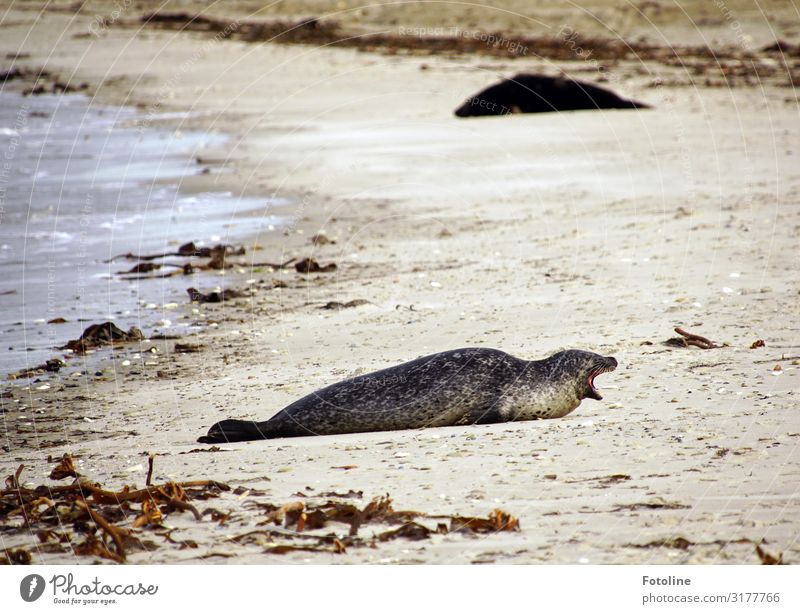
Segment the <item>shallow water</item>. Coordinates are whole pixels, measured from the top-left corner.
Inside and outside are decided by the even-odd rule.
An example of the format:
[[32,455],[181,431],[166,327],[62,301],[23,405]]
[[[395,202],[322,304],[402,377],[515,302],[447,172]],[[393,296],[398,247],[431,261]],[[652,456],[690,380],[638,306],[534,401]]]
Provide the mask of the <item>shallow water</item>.
[[[114,273],[131,268],[134,263],[124,260],[108,263],[108,259],[118,254],[175,251],[178,244],[192,239],[198,245],[229,243],[282,220],[267,216],[250,217],[245,221],[236,217],[244,212],[267,209],[271,203],[268,199],[236,197],[228,193],[185,194],[180,191],[180,178],[203,172],[195,157],[207,146],[223,143],[225,136],[181,132],[160,128],[139,129],[135,124],[137,113],[132,109],[91,105],[85,97],[70,95],[23,96],[0,91],[0,344],[0,375],[39,364],[60,353],[54,348],[80,335],[87,324],[110,319],[123,328],[138,326],[147,333],[153,332],[164,315],[157,310],[142,309],[143,304],[186,300],[186,287],[205,285],[194,276],[129,282],[115,278]],[[66,324],[48,324],[54,317],[67,319]]]

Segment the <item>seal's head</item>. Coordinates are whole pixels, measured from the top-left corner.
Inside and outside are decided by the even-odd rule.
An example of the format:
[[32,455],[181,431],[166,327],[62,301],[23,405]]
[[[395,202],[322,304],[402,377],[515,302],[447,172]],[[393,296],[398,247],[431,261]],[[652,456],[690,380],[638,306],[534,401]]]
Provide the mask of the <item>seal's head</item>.
[[599,400],[603,399],[594,384],[595,378],[602,373],[614,371],[618,365],[616,358],[608,357],[582,350],[566,350],[555,354],[547,360],[552,370],[552,374],[562,380],[569,379],[573,381],[576,388],[575,392],[579,401],[585,398]]

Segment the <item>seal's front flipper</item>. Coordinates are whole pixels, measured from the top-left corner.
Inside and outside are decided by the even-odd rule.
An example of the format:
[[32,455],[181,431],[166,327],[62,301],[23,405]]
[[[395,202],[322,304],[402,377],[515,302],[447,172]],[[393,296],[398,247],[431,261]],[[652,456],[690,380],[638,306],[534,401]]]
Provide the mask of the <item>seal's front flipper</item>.
[[214,424],[209,430],[207,435],[198,438],[198,443],[225,443],[264,439],[268,438],[267,433],[261,429],[259,423],[251,421],[228,419]]

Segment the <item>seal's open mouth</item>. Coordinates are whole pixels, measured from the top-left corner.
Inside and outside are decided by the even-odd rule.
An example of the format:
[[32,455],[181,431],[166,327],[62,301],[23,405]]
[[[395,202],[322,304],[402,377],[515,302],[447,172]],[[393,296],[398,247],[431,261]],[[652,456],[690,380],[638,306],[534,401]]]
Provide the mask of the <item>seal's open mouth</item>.
[[602,397],[594,385],[594,379],[599,375],[606,372],[610,372],[615,370],[617,366],[617,361],[613,358],[609,357],[607,363],[599,366],[590,373],[587,380],[589,390],[586,395],[589,398],[597,400],[602,400]]

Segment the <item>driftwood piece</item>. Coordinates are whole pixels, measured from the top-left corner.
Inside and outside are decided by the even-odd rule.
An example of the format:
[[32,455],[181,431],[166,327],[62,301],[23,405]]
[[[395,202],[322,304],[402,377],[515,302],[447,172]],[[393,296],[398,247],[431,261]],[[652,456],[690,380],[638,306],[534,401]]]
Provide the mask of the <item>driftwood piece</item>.
[[47,372],[54,373],[60,371],[65,365],[64,361],[58,358],[53,358],[40,365],[35,367],[22,369],[8,375],[8,380],[14,380],[38,376]]
[[233,299],[246,297],[250,295],[238,290],[232,289],[217,291],[213,291],[209,293],[203,293],[192,287],[187,289],[187,292],[192,302],[205,303],[219,303]]
[[297,258],[292,258],[283,263],[258,262],[248,263],[245,266],[252,268],[261,267],[270,268],[275,270],[279,270],[287,268],[295,262]]
[[715,342],[707,338],[687,331],[679,327],[677,327],[673,330],[681,336],[668,339],[664,344],[677,347],[686,347],[693,346],[702,349],[712,349],[722,347]]
[[117,341],[138,340],[143,338],[141,331],[137,329],[132,329],[126,332],[119,328],[111,322],[107,322],[100,324],[91,325],[85,329],[79,339],[87,343],[105,344]]
[[145,255],[129,253],[117,255],[103,262],[109,263],[119,259],[146,261],[150,261],[168,257],[188,257],[211,258],[215,252],[222,252],[228,255],[244,255],[246,252],[244,246],[235,246],[227,244],[221,244],[211,247],[197,247],[194,242],[189,242],[180,246],[177,251]]
[[331,310],[339,310],[353,308],[365,305],[370,304],[368,300],[362,299],[355,299],[347,302],[331,301],[320,307],[320,309]]
[[79,339],[70,341],[59,349],[68,349],[80,354],[84,353],[88,350],[94,348],[118,343],[139,341],[145,338],[140,328],[132,327],[126,332],[118,327],[111,321],[100,324],[93,324],[86,328]]
[[330,263],[324,266],[320,265],[317,261],[312,258],[305,258],[295,264],[295,270],[299,273],[307,274],[312,273],[325,273],[337,270],[337,265],[334,263]]

